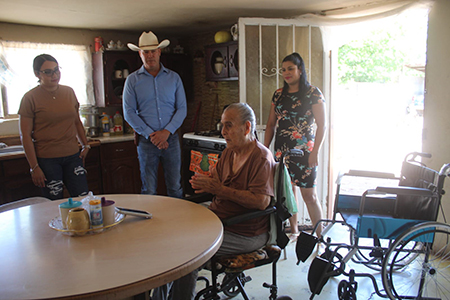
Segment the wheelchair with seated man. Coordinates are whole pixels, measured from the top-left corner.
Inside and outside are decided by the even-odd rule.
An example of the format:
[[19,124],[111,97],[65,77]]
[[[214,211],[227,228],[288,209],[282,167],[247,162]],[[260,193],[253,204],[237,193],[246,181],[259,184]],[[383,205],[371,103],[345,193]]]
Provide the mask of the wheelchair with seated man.
[[[444,164],[439,172],[428,168],[418,161],[417,157],[432,157],[428,154],[415,152],[407,155],[403,163],[400,178],[388,173],[352,170],[338,177],[332,220],[323,219],[315,227],[312,234],[302,232],[297,240],[296,251],[298,262],[307,260],[318,242],[325,246],[324,252],[313,259],[308,272],[308,282],[311,293],[310,299],[319,294],[330,278],[342,275],[349,278],[338,283],[338,299],[347,300],[357,300],[357,277],[368,277],[373,284],[375,293],[382,298],[397,299],[450,299],[450,227],[446,222],[444,212],[441,206],[441,198],[444,193],[443,187],[445,178],[450,174],[450,164]],[[376,185],[360,194],[353,191],[351,185],[357,180],[368,182],[374,179],[396,184],[382,187]],[[345,226],[350,235],[345,242],[334,242],[328,234],[336,224]],[[367,273],[359,273],[355,270],[359,264],[376,271],[375,274]],[[319,239],[313,236],[317,227],[323,224],[327,224]],[[436,222],[441,207],[444,223]],[[382,289],[378,287],[377,279],[381,272]],[[348,270],[347,264],[351,261],[355,268]],[[344,183],[350,183],[350,188],[345,188]]]
[[[270,215],[270,237],[265,247],[256,250],[250,253],[237,254],[214,257],[210,260],[211,264],[207,267],[211,272],[211,282],[204,276],[199,277],[197,281],[204,281],[206,286],[197,293],[195,300],[205,300],[220,299],[219,293],[223,293],[229,297],[235,297],[240,293],[245,300],[249,299],[244,289],[244,285],[248,282],[252,280],[250,276],[245,275],[243,271],[268,264],[272,264],[272,284],[264,283],[263,286],[269,289],[270,293],[269,299],[274,300],[292,300],[292,298],[285,296],[278,296],[277,277],[277,270],[276,266],[282,251],[290,241],[284,231],[283,222],[292,216],[292,209],[287,198],[293,199],[290,180],[284,163],[278,163],[275,173],[274,184],[275,197],[272,200],[271,205],[263,211],[254,211],[245,214],[222,220],[224,227],[265,215]],[[283,162],[291,156],[303,156],[303,150],[293,149],[283,155],[281,159]],[[225,274],[221,283],[217,283],[219,274]]]

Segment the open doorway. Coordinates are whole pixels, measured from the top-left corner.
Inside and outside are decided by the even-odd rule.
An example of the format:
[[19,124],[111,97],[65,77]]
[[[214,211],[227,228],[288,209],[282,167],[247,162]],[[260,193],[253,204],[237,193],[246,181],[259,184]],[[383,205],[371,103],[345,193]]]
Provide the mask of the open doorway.
[[[346,42],[340,45],[337,56],[338,66],[335,74],[332,101],[330,132],[331,142],[331,165],[330,184],[333,184],[339,172],[345,172],[350,169],[390,172],[399,175],[402,161],[407,154],[414,151],[421,151],[422,145],[423,109],[427,29],[428,11],[415,9],[406,11],[398,16],[351,26],[340,32],[345,37]],[[348,36],[355,36],[355,39],[349,39]],[[334,187],[330,192],[334,193]]]

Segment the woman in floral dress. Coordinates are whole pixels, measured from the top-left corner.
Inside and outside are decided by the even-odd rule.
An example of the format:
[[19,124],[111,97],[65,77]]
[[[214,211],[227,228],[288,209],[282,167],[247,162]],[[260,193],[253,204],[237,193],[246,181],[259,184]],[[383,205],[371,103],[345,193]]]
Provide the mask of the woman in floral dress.
[[[294,195],[298,199],[296,185],[300,188],[301,193],[311,219],[314,225],[322,218],[322,211],[320,202],[317,195],[316,182],[319,150],[324,139],[326,128],[326,122],[324,98],[321,91],[317,87],[311,86],[307,80],[304,62],[299,53],[292,53],[283,59],[281,72],[284,79],[284,87],[275,91],[272,100],[272,104],[266,128],[264,143],[268,148],[275,134],[275,156],[278,160],[283,153],[291,149],[301,149],[304,153],[303,157],[286,156],[285,162],[292,180]],[[291,238],[294,239],[298,236],[297,215],[290,217],[291,231]],[[322,226],[317,226],[316,235],[321,236]]]

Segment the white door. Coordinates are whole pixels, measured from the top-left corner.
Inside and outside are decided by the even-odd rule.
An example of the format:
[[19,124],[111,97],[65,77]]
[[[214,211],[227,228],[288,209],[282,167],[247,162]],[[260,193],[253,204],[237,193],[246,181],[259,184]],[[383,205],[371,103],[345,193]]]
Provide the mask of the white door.
[[[248,104],[254,109],[257,120],[257,131],[260,142],[264,140],[264,132],[271,105],[271,99],[274,91],[283,86],[283,80],[280,74],[280,68],[282,59],[293,52],[298,52],[304,60],[309,83],[321,89],[327,101],[329,97],[329,73],[329,56],[324,49],[321,28],[292,19],[239,18],[239,77],[240,101]],[[328,160],[329,146],[327,138],[321,149],[317,189],[319,198],[322,202],[325,217],[327,209],[326,201],[327,197]],[[299,200],[299,224],[306,224],[311,223],[305,206]]]

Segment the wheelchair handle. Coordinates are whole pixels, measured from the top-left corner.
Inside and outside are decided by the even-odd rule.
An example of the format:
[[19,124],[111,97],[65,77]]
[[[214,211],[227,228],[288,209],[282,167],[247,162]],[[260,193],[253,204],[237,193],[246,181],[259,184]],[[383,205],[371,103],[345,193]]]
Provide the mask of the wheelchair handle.
[[[430,158],[433,156],[429,153],[419,152],[411,152],[405,156],[405,160],[403,161],[415,161],[416,157],[419,156],[425,158]],[[409,156],[413,156],[412,157],[408,159]]]

